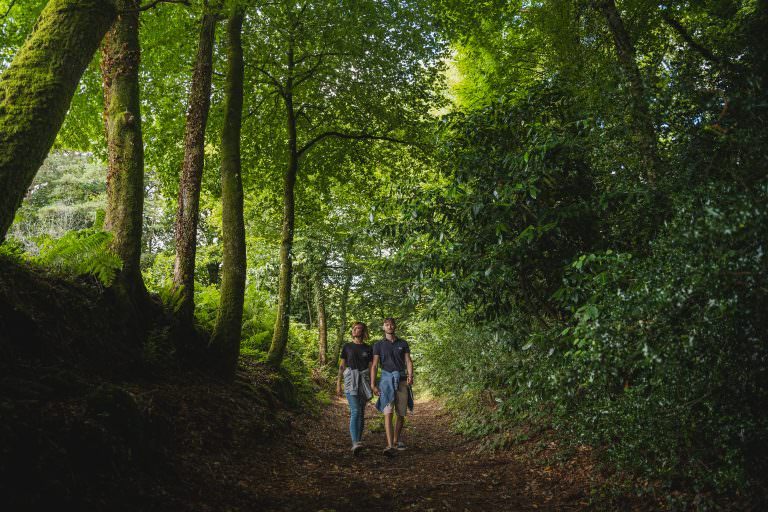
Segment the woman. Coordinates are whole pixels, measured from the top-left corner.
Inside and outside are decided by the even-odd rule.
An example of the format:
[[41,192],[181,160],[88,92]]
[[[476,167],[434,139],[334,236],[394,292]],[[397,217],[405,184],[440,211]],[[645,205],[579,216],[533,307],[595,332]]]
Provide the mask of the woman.
[[363,322],[356,322],[353,326],[351,331],[353,342],[349,342],[344,345],[341,351],[339,369],[336,386],[338,395],[342,397],[342,377],[344,384],[343,389],[349,404],[350,416],[350,433],[352,441],[352,451],[355,456],[363,449],[362,438],[364,423],[365,406],[372,396],[369,380],[369,370],[373,355],[371,347],[365,343],[369,338],[368,328]]

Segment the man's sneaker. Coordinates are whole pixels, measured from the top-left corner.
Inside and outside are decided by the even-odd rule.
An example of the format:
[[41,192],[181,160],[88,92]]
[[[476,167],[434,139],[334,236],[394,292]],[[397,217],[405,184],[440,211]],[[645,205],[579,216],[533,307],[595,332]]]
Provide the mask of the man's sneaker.
[[397,451],[395,447],[389,446],[383,450],[383,454],[388,457],[394,457],[397,453]]
[[357,442],[353,444],[352,451],[353,455],[357,455],[362,451],[363,447],[362,443],[358,442]]
[[403,451],[407,449],[406,446],[402,441],[398,441],[396,448],[399,451]]

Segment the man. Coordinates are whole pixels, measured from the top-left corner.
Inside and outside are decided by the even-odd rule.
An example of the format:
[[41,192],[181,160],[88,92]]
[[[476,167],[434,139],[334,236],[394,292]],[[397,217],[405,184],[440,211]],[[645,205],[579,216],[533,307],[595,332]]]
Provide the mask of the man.
[[[406,446],[400,439],[405,416],[408,409],[413,410],[413,400],[411,390],[413,382],[413,364],[408,343],[395,335],[396,324],[394,318],[385,318],[383,324],[383,329],[386,337],[373,345],[373,360],[370,371],[370,383],[374,393],[378,398],[376,406],[378,410],[384,414],[384,423],[387,442],[387,446],[384,450],[384,454],[388,456],[394,456],[398,450],[405,450]],[[381,376],[378,387],[375,382],[378,365],[381,364]],[[397,417],[393,430],[392,420],[393,412]]]

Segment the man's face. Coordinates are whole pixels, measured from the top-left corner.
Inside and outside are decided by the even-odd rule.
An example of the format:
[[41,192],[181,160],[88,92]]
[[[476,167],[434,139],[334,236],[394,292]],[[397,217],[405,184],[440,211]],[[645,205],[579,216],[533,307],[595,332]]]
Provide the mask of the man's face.
[[395,324],[394,322],[390,320],[386,320],[383,324],[383,329],[386,334],[394,334],[395,330]]

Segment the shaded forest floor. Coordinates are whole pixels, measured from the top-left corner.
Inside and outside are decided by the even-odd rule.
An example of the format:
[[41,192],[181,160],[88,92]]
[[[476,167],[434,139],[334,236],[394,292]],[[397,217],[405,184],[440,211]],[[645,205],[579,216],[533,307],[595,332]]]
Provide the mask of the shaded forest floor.
[[449,414],[437,400],[417,400],[414,416],[409,417],[403,438],[408,448],[390,459],[381,452],[386,443],[379,415],[371,403],[367,408],[364,441],[366,448],[358,457],[351,455],[347,407],[345,399],[335,398],[318,416],[297,415],[290,432],[272,444],[259,446],[218,467],[217,477],[222,484],[219,488],[229,490],[229,499],[221,495],[227,506],[206,500],[188,504],[192,510],[243,510],[335,512],[365,510],[374,511],[439,511],[618,510],[653,510],[657,508],[647,500],[590,498],[590,479],[595,476],[588,449],[549,465],[542,461],[558,458],[558,444],[541,436],[533,438],[511,450],[492,452],[478,449],[478,443],[451,432]]
[[0,260],[0,510],[220,511],[398,511],[655,510],[655,504],[646,500],[604,497],[594,491],[613,476],[598,474],[588,449],[565,452],[548,432],[533,433],[507,450],[495,452],[480,450],[480,444],[450,432],[450,416],[438,400],[420,400],[402,436],[409,448],[390,460],[381,453],[385,440],[379,414],[369,404],[365,437],[366,451],[354,458],[350,450],[346,401],[336,398],[325,404],[313,401],[310,389],[298,390],[286,373],[276,374],[244,357],[234,383],[226,383],[174,364],[165,324],[155,324],[143,346],[137,345],[133,326],[123,324],[116,302],[91,280],[74,281]]
[[293,434],[267,450],[260,459],[268,462],[239,470],[243,488],[250,494],[255,509],[280,511],[415,510],[476,511],[499,510],[582,510],[587,504],[582,483],[578,478],[557,478],[550,468],[534,469],[526,466],[512,453],[476,453],[474,444],[449,431],[450,417],[436,400],[417,402],[414,415],[410,417],[403,438],[409,448],[391,459],[383,455],[382,449],[386,444],[383,429],[373,406],[368,406],[365,420],[377,430],[372,433],[367,425],[364,440],[367,448],[355,458],[350,451],[347,405],[342,399],[335,399],[318,418],[301,418]]

